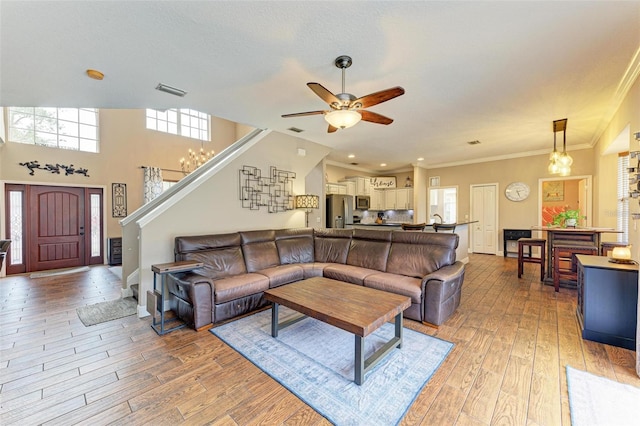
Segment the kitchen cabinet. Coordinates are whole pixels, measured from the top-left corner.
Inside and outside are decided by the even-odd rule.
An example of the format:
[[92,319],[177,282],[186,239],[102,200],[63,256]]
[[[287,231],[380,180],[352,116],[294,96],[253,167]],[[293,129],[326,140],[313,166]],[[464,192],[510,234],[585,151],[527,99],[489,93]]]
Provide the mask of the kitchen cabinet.
[[354,193],[350,195],[362,195],[371,196],[370,185],[370,178],[366,177],[361,177],[356,176],[352,177],[348,177],[340,181],[340,182],[348,185],[353,184],[354,186]]
[[346,194],[349,195],[353,196],[358,195],[356,190],[357,184],[355,181],[351,180],[343,180],[338,182],[341,184],[344,184],[346,188]]
[[396,194],[396,209],[402,210],[403,209],[409,210],[413,209],[413,188],[400,188],[395,190]]
[[382,210],[384,209],[385,195],[383,190],[373,189],[370,193],[370,210]]
[[413,209],[413,188],[399,188],[397,189],[389,189],[381,190],[384,194],[384,210],[408,210]]
[[632,350],[636,349],[637,304],[638,300],[638,264],[619,264],[610,262],[607,257],[602,256],[582,255],[576,255],[578,263],[577,298],[577,316],[583,338]]
[[396,208],[396,190],[392,189],[385,189],[387,190],[383,190],[384,194],[384,209],[387,210],[395,210]]
[[329,194],[347,194],[347,189],[346,185],[338,183],[327,183],[326,188],[326,193]]

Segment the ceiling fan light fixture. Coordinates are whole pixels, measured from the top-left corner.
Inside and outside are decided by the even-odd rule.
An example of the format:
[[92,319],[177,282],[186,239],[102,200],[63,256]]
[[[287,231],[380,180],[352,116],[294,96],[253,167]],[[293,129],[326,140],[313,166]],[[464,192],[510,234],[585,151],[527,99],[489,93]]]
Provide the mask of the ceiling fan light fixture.
[[345,129],[353,126],[359,122],[363,118],[359,112],[352,110],[336,110],[328,113],[324,115],[325,120],[333,127],[341,129]]

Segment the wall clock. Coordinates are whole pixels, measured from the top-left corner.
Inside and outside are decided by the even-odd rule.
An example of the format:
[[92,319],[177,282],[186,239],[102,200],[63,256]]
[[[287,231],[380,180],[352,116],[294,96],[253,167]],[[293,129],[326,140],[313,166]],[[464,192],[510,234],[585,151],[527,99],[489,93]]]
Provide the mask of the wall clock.
[[530,193],[530,189],[528,185],[522,182],[513,182],[508,185],[505,190],[505,195],[509,200],[514,201],[522,201],[528,198]]

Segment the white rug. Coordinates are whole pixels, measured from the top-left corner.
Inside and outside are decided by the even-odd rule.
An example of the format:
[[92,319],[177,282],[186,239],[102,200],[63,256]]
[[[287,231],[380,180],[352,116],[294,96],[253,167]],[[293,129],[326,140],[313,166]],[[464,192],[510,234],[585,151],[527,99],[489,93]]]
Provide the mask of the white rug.
[[567,366],[566,370],[568,385],[571,420],[572,426],[617,426],[640,425],[640,388],[618,382]]
[[53,276],[69,274],[89,271],[89,266],[82,266],[84,267],[70,268],[58,269],[52,270],[33,273],[30,276],[30,278],[39,278]]

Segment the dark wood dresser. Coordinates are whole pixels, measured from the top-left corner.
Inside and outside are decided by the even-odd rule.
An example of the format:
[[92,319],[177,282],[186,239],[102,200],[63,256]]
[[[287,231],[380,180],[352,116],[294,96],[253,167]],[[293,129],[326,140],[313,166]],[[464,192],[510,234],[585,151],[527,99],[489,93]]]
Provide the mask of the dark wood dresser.
[[108,238],[108,263],[110,266],[121,265],[122,263],[122,240],[121,236],[116,238]]

